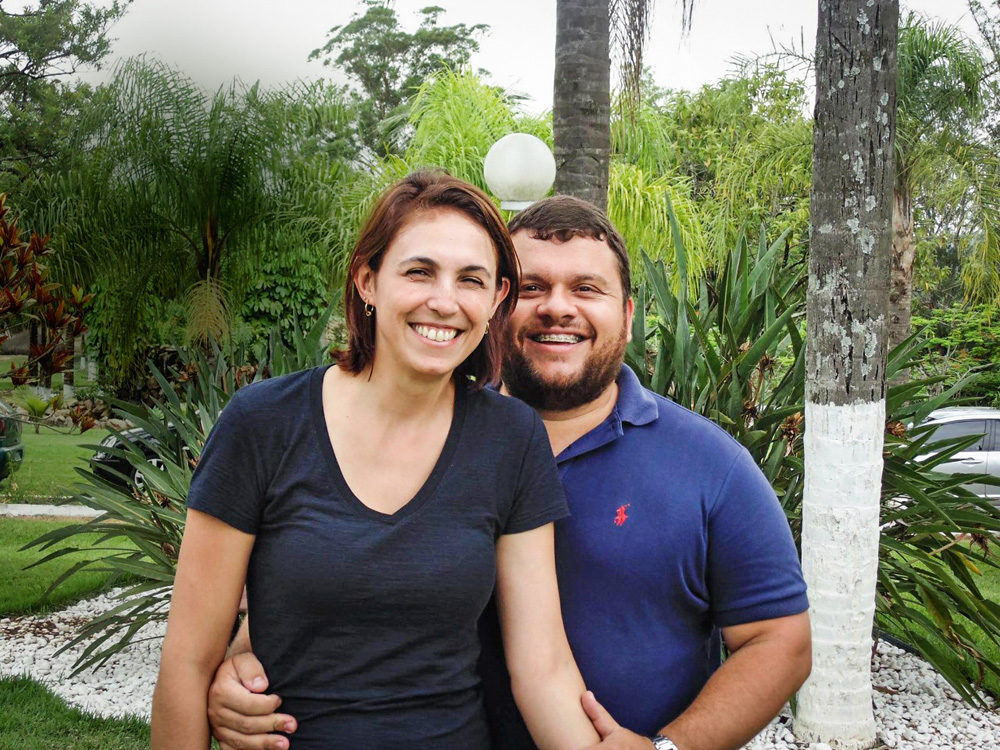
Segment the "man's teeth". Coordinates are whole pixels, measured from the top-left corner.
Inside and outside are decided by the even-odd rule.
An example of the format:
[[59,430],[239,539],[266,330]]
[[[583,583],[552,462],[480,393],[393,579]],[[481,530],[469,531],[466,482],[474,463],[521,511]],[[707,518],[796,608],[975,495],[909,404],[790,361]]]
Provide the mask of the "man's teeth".
[[419,325],[413,327],[419,335],[434,341],[442,342],[452,340],[459,332],[455,329],[445,329]]
[[563,343],[572,344],[577,343],[582,340],[582,336],[570,334],[541,334],[532,338],[540,343]]

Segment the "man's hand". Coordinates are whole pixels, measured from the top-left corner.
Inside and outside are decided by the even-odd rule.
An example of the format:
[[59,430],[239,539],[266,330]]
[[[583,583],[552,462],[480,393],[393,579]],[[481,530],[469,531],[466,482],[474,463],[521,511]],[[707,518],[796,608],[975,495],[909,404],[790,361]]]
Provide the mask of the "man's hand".
[[293,733],[297,726],[294,718],[288,715],[275,713],[281,702],[279,696],[263,694],[269,684],[262,666],[252,653],[244,652],[224,661],[217,670],[208,695],[208,714],[213,736],[218,740],[222,750],[289,750],[288,738],[268,733],[278,731]]
[[600,736],[602,741],[596,748],[601,748],[605,750],[650,750],[653,746],[651,740],[621,727],[599,702],[591,691],[587,691],[581,698],[584,709]]

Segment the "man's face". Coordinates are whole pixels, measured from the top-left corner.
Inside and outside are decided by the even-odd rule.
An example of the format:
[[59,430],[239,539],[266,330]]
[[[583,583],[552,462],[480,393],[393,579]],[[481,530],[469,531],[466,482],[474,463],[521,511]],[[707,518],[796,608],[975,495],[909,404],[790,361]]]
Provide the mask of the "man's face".
[[605,242],[584,237],[576,237],[564,243],[532,238],[526,230],[512,235],[522,271],[519,299],[506,331],[503,380],[510,394],[543,411],[563,411],[577,408],[597,398],[616,380],[630,336],[634,304],[623,293],[616,256]]

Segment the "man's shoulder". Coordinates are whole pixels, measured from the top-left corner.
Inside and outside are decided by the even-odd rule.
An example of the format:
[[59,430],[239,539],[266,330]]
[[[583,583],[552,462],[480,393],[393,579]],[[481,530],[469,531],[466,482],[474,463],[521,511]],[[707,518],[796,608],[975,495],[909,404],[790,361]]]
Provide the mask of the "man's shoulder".
[[677,439],[693,440],[698,446],[713,446],[719,450],[730,452],[737,451],[743,447],[734,437],[716,423],[670,399],[660,395],[647,388],[643,387],[646,397],[656,404],[657,418],[649,424],[650,430],[646,431],[650,439],[658,439],[665,434],[670,434],[672,440]]

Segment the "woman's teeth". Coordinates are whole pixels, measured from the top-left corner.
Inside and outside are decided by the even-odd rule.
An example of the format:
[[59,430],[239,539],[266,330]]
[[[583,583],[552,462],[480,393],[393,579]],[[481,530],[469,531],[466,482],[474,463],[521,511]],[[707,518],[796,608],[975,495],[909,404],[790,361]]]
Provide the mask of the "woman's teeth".
[[414,325],[414,330],[420,335],[431,340],[441,342],[452,340],[459,332],[455,329],[445,329],[432,327],[421,325]]

